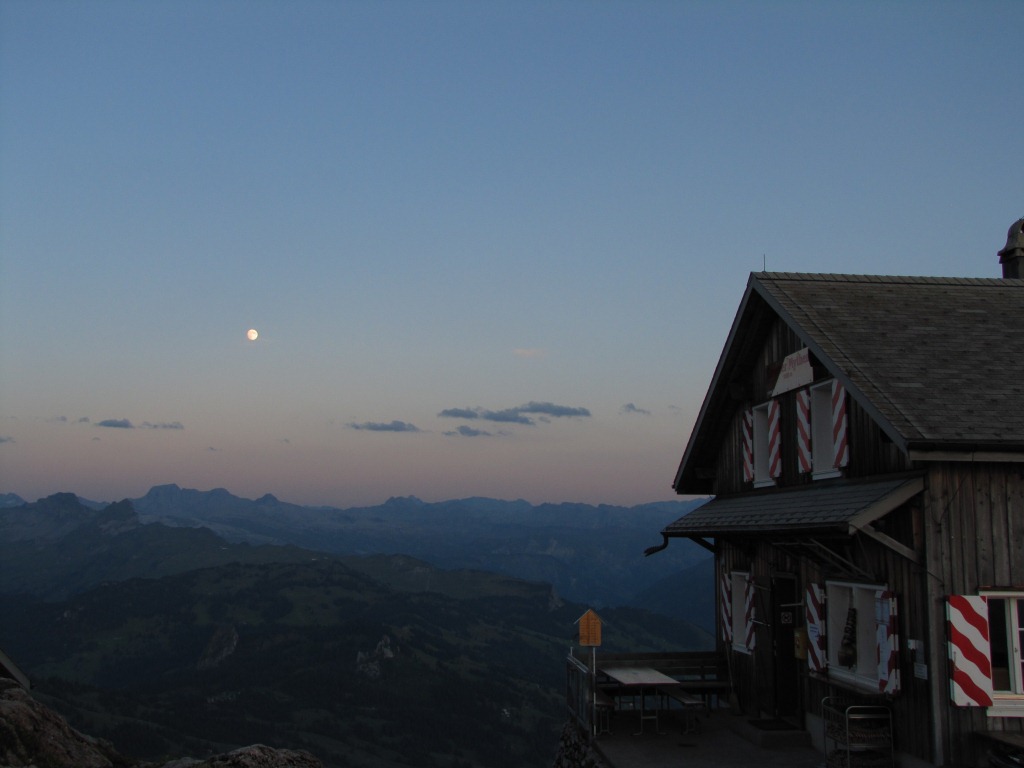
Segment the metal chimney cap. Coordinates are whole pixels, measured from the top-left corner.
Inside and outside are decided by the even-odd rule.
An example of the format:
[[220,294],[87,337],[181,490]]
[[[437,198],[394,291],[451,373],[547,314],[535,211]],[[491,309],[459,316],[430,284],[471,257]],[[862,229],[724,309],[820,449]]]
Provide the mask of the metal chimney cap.
[[1011,257],[1024,255],[1024,217],[1014,222],[1008,230],[1006,246],[998,252],[1001,264]]

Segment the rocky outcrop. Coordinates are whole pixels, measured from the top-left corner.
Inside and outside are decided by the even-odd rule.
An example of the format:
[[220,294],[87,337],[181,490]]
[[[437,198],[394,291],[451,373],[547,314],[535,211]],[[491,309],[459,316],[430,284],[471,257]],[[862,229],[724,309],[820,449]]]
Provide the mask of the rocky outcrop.
[[203,671],[215,668],[223,661],[234,653],[238,646],[239,636],[234,626],[228,625],[223,625],[217,627],[197,665],[197,669]]
[[13,680],[0,677],[0,766],[36,766],[40,768],[63,766],[76,766],[82,768],[128,768],[133,762],[117,753],[109,743],[86,736],[73,729],[63,717],[38,702],[25,690]]
[[160,768],[323,768],[321,761],[307,752],[277,749],[262,745],[253,745],[208,758],[202,761],[180,760],[166,764]]
[[35,700],[28,691],[12,680],[0,677],[0,765],[21,768],[66,768],[71,765],[77,768],[323,768],[322,762],[308,752],[277,749],[262,745],[253,745],[201,760],[185,758],[161,766],[136,761],[118,753],[110,743],[83,734],[72,728],[62,716]]
[[559,745],[554,762],[554,768],[607,768],[607,764],[595,750],[592,743],[583,735],[574,723],[568,721],[563,727]]

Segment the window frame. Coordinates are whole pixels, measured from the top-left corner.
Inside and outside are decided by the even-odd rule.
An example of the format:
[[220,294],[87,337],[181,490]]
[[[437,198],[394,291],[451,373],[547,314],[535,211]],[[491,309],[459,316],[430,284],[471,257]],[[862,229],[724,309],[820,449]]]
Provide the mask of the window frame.
[[769,487],[775,484],[775,480],[770,476],[770,461],[769,454],[770,434],[769,413],[771,401],[763,403],[752,407],[752,432],[753,466],[754,473],[753,484],[755,488]]
[[[989,717],[1024,717],[1024,592],[1016,590],[981,590],[978,594],[986,600],[987,616],[989,623],[989,653],[992,670],[992,705],[985,711]],[[993,600],[1002,600],[1005,614],[1003,641],[1006,645],[1007,661],[1008,688],[997,688],[995,659],[996,639],[992,621]]]
[[[888,590],[888,585],[837,580],[825,580],[826,607],[825,630],[826,641],[825,658],[829,677],[856,687],[877,693],[879,681],[877,651],[875,596],[878,591]],[[839,653],[843,640],[851,601],[856,609],[856,670],[839,664]],[[844,592],[857,599],[843,600],[841,596]]]
[[811,480],[829,479],[842,476],[842,470],[835,466],[835,448],[832,430],[832,390],[833,378],[814,384],[809,387],[810,400]]

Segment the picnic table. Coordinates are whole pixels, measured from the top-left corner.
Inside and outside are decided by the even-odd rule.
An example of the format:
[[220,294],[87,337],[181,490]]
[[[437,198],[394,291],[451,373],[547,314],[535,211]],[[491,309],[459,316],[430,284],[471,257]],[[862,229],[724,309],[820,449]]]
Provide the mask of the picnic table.
[[642,734],[646,721],[653,721],[655,729],[660,733],[658,720],[659,708],[648,710],[646,704],[648,691],[660,696],[669,696],[681,702],[687,710],[694,704],[700,706],[702,703],[700,698],[688,695],[682,691],[679,681],[651,667],[628,665],[607,665],[600,668],[601,672],[614,681],[625,690],[637,692],[640,699],[640,730],[636,735]]

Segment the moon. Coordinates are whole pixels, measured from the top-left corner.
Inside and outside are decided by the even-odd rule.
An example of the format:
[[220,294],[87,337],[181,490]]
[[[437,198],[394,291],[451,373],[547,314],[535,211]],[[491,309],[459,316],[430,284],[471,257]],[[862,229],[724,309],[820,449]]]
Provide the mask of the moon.
[[246,335],[249,341],[256,341],[259,335],[257,329],[249,329]]

